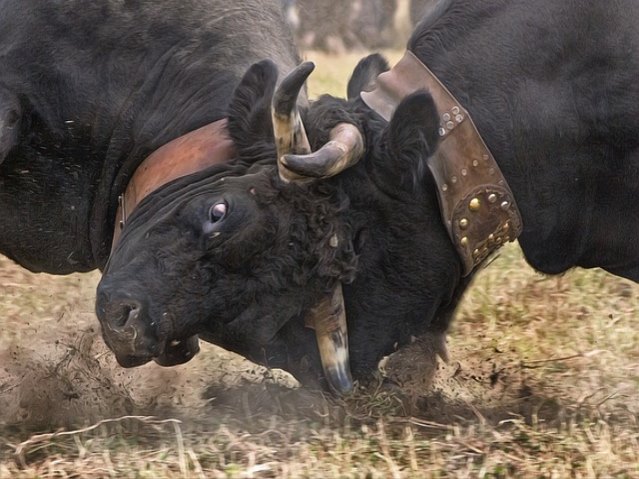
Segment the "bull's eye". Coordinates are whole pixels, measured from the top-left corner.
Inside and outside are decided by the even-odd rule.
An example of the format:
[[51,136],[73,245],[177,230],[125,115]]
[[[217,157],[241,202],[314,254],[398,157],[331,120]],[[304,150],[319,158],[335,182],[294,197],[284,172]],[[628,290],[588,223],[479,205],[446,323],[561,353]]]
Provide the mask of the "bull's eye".
[[227,210],[227,206],[226,202],[222,201],[217,203],[210,208],[209,213],[210,220],[213,224],[220,221],[226,216]]

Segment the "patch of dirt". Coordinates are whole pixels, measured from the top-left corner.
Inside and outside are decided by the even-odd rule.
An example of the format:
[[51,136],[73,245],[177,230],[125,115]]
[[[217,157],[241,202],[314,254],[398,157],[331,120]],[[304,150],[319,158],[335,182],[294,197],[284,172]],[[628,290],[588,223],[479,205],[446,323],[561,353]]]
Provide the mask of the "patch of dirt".
[[[150,415],[181,418],[187,420],[205,414],[205,409],[223,390],[244,384],[259,384],[267,380],[274,382],[274,373],[213,346],[203,345],[203,352],[187,364],[170,368],[163,368],[152,363],[133,369],[123,369],[116,362],[95,327],[87,327],[75,333],[65,333],[36,330],[26,345],[14,345],[0,351],[0,425],[32,431],[53,429],[59,427],[70,428],[96,422],[100,419],[128,415]],[[283,372],[278,379],[282,385],[294,385],[295,381]],[[69,314],[69,320],[78,319]]]
[[[453,424],[462,421],[485,423],[495,426],[523,420],[528,425],[544,424],[559,428],[586,418],[597,418],[618,423],[636,423],[639,418],[639,405],[636,401],[636,384],[619,382],[611,395],[611,388],[602,387],[584,390],[579,384],[578,370],[580,361],[588,368],[588,355],[576,355],[567,357],[526,362],[513,350],[473,349],[466,345],[456,345],[453,338],[448,360],[444,361],[437,356],[439,348],[432,346],[440,340],[429,338],[421,338],[382,361],[382,372],[389,389],[402,399],[405,414],[440,424]],[[550,369],[562,369],[567,371],[565,376],[547,375]],[[605,371],[590,371],[605,378]],[[567,361],[572,367],[564,366]]]
[[477,418],[493,421],[503,420],[515,413],[528,415],[529,412],[522,409],[525,402],[532,394],[527,384],[530,379],[516,358],[511,354],[496,351],[487,356],[484,350],[480,354],[467,348],[452,347],[448,354],[441,354],[441,338],[416,338],[413,343],[401,349],[384,360],[381,365],[383,375],[390,384],[396,386],[409,414],[434,420],[446,422],[461,418]]

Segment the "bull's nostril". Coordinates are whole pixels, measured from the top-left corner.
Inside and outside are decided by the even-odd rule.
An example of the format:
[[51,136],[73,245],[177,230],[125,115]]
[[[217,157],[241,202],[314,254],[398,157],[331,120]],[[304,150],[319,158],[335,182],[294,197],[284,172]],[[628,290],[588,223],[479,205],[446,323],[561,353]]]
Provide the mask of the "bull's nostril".
[[141,305],[136,301],[130,300],[128,301],[119,303],[112,308],[110,312],[107,309],[107,318],[113,328],[122,328],[139,318],[141,310]]

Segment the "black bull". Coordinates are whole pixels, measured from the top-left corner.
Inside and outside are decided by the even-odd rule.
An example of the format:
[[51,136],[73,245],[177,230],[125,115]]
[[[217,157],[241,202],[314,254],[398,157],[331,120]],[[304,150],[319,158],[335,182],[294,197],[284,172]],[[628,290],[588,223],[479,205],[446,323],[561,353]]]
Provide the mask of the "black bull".
[[300,61],[292,37],[282,17],[280,0],[245,0],[230,2],[218,0],[165,0],[161,2],[123,2],[119,0],[82,1],[0,0],[0,252],[32,271],[60,274],[104,268],[110,252],[118,199],[136,167],[151,152],[174,138],[226,116],[229,97],[250,64],[269,57],[281,68],[288,71]]
[[[98,290],[97,312],[104,327],[131,327],[125,341],[110,340],[122,363],[137,364],[153,358],[163,346],[204,338],[266,365],[285,368],[307,382],[322,376],[314,335],[307,327],[309,314],[342,282],[345,297],[352,370],[356,379],[368,376],[382,356],[422,333],[443,337],[457,303],[473,275],[464,276],[462,265],[441,219],[434,180],[425,164],[437,146],[440,118],[428,93],[417,93],[402,100],[388,124],[356,96],[346,101],[324,96],[301,113],[314,155],[301,139],[296,151],[280,148],[286,137],[268,112],[277,76],[272,63],[255,64],[235,91],[229,110],[229,130],[240,159],[167,185],[150,195],[133,213]],[[524,223],[519,242],[531,266],[550,275],[576,266],[601,268],[636,281],[639,277],[634,200],[639,183],[638,67],[639,38],[634,26],[639,17],[639,5],[630,0],[606,4],[596,1],[444,1],[416,28],[408,48],[437,75],[471,115],[514,192]],[[360,162],[337,175],[346,144],[335,138],[336,125],[355,125],[363,142]],[[384,67],[374,56],[360,64],[348,91],[359,91]],[[299,84],[310,71],[303,66],[286,81]],[[317,178],[289,182],[297,174]]]
[[[145,337],[144,344],[114,344],[114,350],[141,363],[152,358],[161,342],[192,340],[198,335],[264,364],[287,369],[305,381],[321,376],[314,335],[305,325],[308,314],[339,283],[343,283],[353,376],[363,378],[375,369],[380,358],[421,333],[443,336],[458,301],[474,274],[464,276],[460,259],[441,219],[434,180],[425,164],[437,146],[440,118],[429,94],[420,91],[405,98],[387,123],[356,95],[347,101],[324,96],[301,112],[311,148],[319,152],[308,156],[304,140],[296,152],[278,151],[283,140],[268,113],[276,75],[272,63],[255,64],[235,91],[229,114],[229,128],[241,160],[172,183],[150,195],[134,212],[99,287],[97,309],[102,325],[125,324],[134,309],[135,334]],[[409,49],[428,66],[470,113],[514,193],[524,224],[519,241],[529,263],[538,270],[553,275],[574,267],[598,267],[635,281],[639,279],[636,206],[639,184],[639,32],[639,4],[632,0],[605,3],[598,0],[479,0],[471,2],[444,0],[420,23],[409,42]],[[360,132],[364,149],[357,164],[334,176],[344,144],[333,140],[336,125],[351,124]],[[377,56],[359,65],[348,91],[361,90],[384,66]],[[286,182],[279,175],[275,157],[281,157],[280,173],[316,176],[314,180]],[[290,82],[302,82],[309,68],[295,71]]]

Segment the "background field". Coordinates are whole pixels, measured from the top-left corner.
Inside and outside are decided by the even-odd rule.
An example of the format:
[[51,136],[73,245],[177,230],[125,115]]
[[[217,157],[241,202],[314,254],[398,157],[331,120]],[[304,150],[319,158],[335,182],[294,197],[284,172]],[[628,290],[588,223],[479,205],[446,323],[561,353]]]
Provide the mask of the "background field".
[[[516,245],[510,245],[476,280],[458,312],[449,339],[450,363],[440,365],[434,385],[426,385],[417,345],[397,359],[407,368],[388,372],[402,387],[393,391],[372,387],[341,402],[298,387],[285,373],[266,370],[211,345],[203,345],[203,352],[186,365],[164,370],[152,364],[133,370],[121,370],[101,341],[92,303],[98,274],[74,275],[62,278],[30,274],[0,257],[0,477],[134,477],[289,478],[305,477],[376,478],[443,477],[639,477],[639,287],[597,271],[574,271],[559,277],[543,277],[526,266]],[[308,53],[319,65],[310,85],[311,94],[327,91],[342,95],[348,75],[360,55],[330,56]],[[402,52],[394,51],[387,54],[395,60]]]

